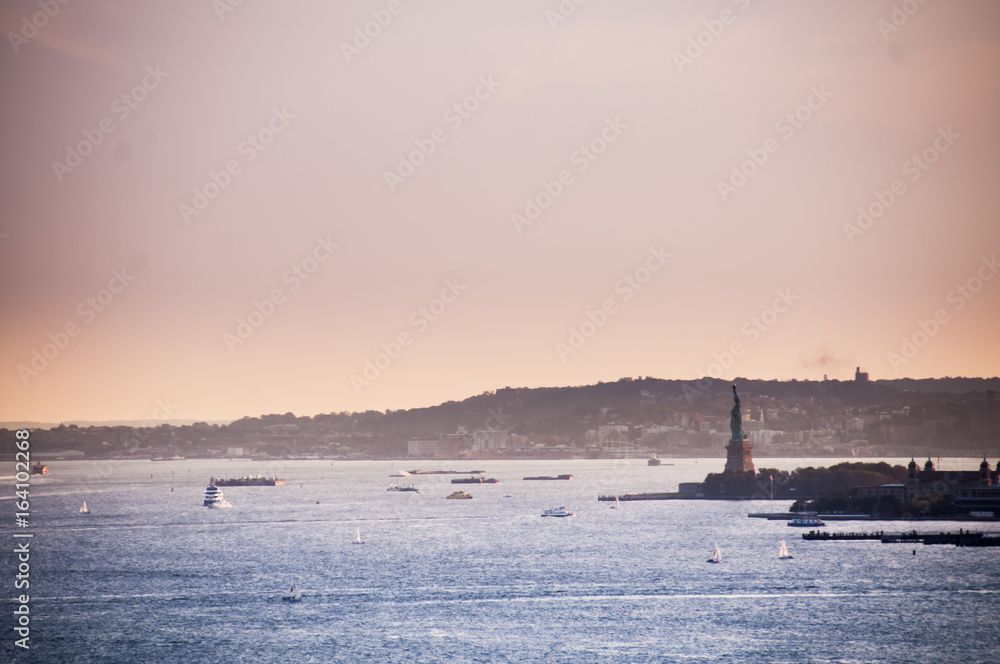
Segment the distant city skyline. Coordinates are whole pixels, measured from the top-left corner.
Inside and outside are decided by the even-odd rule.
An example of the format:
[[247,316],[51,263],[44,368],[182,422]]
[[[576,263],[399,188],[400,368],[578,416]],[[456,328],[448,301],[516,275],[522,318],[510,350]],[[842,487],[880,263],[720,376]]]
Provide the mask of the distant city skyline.
[[477,6],[456,2],[262,3],[138,6],[112,0],[61,5],[46,14],[37,3],[6,3],[0,10],[0,86],[5,96],[0,163],[0,396],[0,421],[227,420],[270,413],[310,414],[430,406],[499,388],[585,385],[624,377],[852,380],[856,366],[877,379],[1000,375],[1000,188],[1000,5],[985,0],[927,4],[856,0],[818,4],[630,0],[623,3],[535,3]]

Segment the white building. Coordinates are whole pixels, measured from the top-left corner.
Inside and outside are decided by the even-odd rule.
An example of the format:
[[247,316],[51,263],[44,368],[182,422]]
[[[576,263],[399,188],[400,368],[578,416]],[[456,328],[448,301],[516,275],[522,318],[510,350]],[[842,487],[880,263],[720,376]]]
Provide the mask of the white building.
[[506,450],[509,446],[510,438],[507,431],[499,430],[487,429],[475,431],[472,435],[473,437],[473,452],[481,452],[493,450]]

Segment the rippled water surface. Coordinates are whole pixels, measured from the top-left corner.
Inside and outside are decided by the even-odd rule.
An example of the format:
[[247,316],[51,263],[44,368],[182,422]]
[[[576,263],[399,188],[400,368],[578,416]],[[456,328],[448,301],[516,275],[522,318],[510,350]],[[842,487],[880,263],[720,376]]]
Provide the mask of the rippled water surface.
[[[631,501],[614,510],[597,495],[629,491],[676,490],[677,481],[698,481],[723,461],[676,461],[674,466],[647,467],[644,461],[306,462],[269,463],[194,460],[167,462],[55,462],[50,476],[32,478],[32,650],[14,653],[17,662],[573,662],[1000,662],[1000,549],[916,545],[891,545],[874,542],[806,542],[783,522],[747,518],[748,511],[784,511],[788,502]],[[213,511],[200,506],[208,476],[259,473],[282,475],[287,486],[224,488],[234,509]],[[452,476],[388,477],[395,469],[482,468],[500,484],[451,486]],[[832,523],[828,530],[900,530],[914,523]],[[543,509],[564,505],[577,515],[571,519],[539,518]],[[523,476],[574,473],[573,481],[529,482]],[[301,604],[280,601],[293,580],[304,591]],[[420,494],[385,492],[390,483],[414,482]],[[923,522],[918,530],[953,530],[969,524]],[[779,562],[776,550],[784,538],[795,559]],[[723,565],[706,564],[716,541],[723,552]],[[445,500],[455,488],[470,491],[473,501]],[[793,468],[804,461],[768,461],[766,465]],[[76,513],[84,499],[93,511],[88,517]],[[352,544],[357,527],[366,544]],[[15,651],[6,636],[3,651]]]

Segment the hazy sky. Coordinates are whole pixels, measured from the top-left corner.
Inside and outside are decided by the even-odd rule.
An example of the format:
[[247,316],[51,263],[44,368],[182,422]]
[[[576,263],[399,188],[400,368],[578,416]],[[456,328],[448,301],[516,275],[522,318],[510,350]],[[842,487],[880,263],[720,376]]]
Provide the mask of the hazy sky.
[[37,1],[2,4],[0,200],[0,420],[217,419],[290,411],[297,414],[426,406],[502,387],[588,384],[628,376],[848,379],[859,364],[876,378],[1000,375],[1000,186],[1000,4],[988,0],[940,2],[614,1],[461,2],[454,0],[280,3],[266,0],[174,2],[77,1],[44,13]]

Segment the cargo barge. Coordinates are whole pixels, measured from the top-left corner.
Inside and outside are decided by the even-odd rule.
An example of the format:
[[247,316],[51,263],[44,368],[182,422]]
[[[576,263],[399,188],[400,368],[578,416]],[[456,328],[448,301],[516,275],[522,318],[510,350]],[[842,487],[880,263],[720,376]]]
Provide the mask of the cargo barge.
[[251,476],[246,476],[238,478],[221,478],[211,477],[210,484],[217,486],[280,486],[285,484],[285,480],[273,477]]

